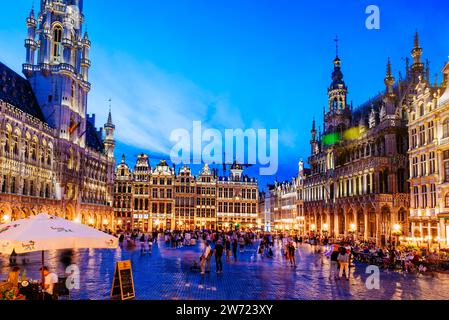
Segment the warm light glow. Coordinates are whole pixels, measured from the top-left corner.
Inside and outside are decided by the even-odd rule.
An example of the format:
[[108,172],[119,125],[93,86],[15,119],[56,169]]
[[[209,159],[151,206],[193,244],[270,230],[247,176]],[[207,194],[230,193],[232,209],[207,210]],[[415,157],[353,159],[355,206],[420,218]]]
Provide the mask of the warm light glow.
[[155,222],[156,225],[159,225],[160,223],[161,222],[157,219]]
[[80,217],[76,217],[74,220],[74,222],[79,224],[80,222],[81,224],[81,218]]
[[118,225],[122,225],[122,220],[118,220],[117,224],[118,222]]
[[356,229],[356,225],[354,224],[350,224],[350,229],[353,233]]
[[295,224],[294,227],[295,229],[299,229],[299,225],[297,224]]
[[179,221],[179,225],[182,226],[183,225],[183,221]]
[[316,226],[317,225],[313,224],[311,226],[311,231],[315,231],[316,230]]
[[5,214],[4,216],[3,214],[2,221],[4,223],[8,223],[10,221],[11,217],[7,214]]
[[94,219],[93,218],[89,218],[88,223],[90,224],[88,225],[93,225],[94,223]]
[[226,222],[224,225],[225,228],[228,228],[229,226],[228,222],[227,224]]
[[109,223],[110,222],[106,219],[103,220],[103,225],[108,225]]
[[323,231],[328,231],[328,224],[324,224],[323,227]]
[[393,230],[396,232],[400,232],[401,230],[401,226],[399,224],[395,224],[393,227]]

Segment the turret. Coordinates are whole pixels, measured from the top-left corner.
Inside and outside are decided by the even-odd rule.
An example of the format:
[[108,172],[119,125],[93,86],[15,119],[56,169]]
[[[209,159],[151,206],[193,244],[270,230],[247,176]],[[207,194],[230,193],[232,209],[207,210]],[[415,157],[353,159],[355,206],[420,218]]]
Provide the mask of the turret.
[[415,33],[414,42],[414,46],[411,52],[411,56],[413,57],[413,63],[411,67],[411,71],[412,79],[413,83],[418,83],[420,78],[424,77],[424,65],[421,61],[421,59],[423,51],[419,43],[419,36],[418,32]]
[[26,55],[26,64],[30,65],[30,66],[34,65],[35,53],[35,52],[37,48],[37,44],[35,40],[36,36],[36,32],[37,22],[35,18],[34,9],[35,8],[32,8],[29,15],[26,20],[26,24],[28,32],[28,35],[25,41]]
[[114,138],[115,126],[112,121],[112,118],[111,111],[110,109],[107,122],[104,126],[104,128],[106,135],[104,142],[105,152],[109,158],[113,158],[114,156],[115,141]]

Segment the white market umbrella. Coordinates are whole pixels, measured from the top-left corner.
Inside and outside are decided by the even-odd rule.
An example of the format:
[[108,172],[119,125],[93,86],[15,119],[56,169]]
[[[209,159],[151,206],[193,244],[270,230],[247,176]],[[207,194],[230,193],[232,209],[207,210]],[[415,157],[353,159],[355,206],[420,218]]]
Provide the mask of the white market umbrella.
[[99,249],[103,248],[110,249],[114,249],[118,247],[118,239],[110,235],[87,226],[43,213],[30,218],[14,221],[7,224],[0,225],[0,253],[10,254],[14,251],[18,254],[40,251],[66,249],[77,249],[88,248]]
[[118,239],[110,235],[87,226],[43,213],[36,216],[25,219],[14,221],[7,224],[0,225],[0,253],[11,255],[12,253],[21,254],[42,251],[42,266],[44,266],[44,251],[49,250],[72,249],[82,249],[86,248],[99,249],[114,249],[118,247]]

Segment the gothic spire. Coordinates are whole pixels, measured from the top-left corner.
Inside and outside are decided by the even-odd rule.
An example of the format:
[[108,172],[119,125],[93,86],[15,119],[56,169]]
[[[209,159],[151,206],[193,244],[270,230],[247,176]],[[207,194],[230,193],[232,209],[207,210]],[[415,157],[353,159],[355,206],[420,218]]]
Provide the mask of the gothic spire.
[[387,67],[386,76],[384,82],[386,86],[386,91],[388,95],[392,95],[393,93],[393,87],[395,80],[395,79],[392,74],[392,71],[390,58],[389,57],[387,63]]

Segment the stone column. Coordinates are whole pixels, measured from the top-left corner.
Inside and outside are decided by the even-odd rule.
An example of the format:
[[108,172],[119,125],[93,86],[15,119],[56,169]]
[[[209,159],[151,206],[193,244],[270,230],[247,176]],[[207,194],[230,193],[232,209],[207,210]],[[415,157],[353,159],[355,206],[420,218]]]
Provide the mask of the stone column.
[[376,208],[376,215],[375,213],[376,219],[376,243],[379,245],[381,242],[381,217],[380,208]]
[[363,208],[364,218],[364,239],[367,240],[368,238],[368,233],[369,221],[368,210],[365,208]]

